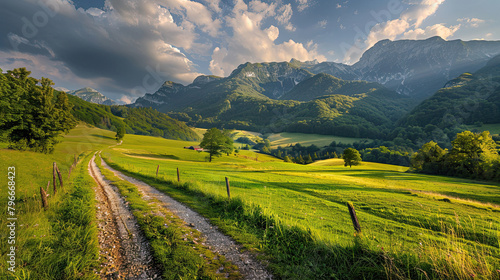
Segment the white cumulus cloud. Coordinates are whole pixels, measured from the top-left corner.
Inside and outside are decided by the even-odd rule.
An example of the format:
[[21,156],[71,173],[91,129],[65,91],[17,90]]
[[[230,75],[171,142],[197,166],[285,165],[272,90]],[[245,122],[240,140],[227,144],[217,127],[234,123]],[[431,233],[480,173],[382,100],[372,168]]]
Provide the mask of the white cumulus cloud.
[[436,24],[431,26],[427,26],[425,29],[419,28],[405,32],[403,35],[403,38],[408,39],[424,39],[435,36],[438,36],[445,39],[452,36],[460,27],[460,25],[457,25],[448,27],[442,24]]
[[310,4],[308,0],[296,0],[297,4],[298,4],[297,9],[300,13],[301,12],[306,9],[310,6]]
[[[230,35],[225,36],[225,40],[221,45],[214,48],[209,68],[213,74],[221,76],[227,76],[240,64],[247,62],[286,61],[295,58],[303,61],[316,59],[323,62],[326,58],[317,52],[317,45],[310,41],[305,45],[290,39],[281,43],[274,43],[279,35],[279,28],[273,25],[266,27],[262,26],[265,19],[273,17],[272,12],[259,3],[248,5],[241,0],[236,3],[231,16],[225,18],[226,25],[231,28]],[[256,4],[261,8],[256,8]],[[277,10],[276,14],[281,14]]]
[[276,17],[275,18],[278,22],[279,23],[284,26],[284,28],[290,31],[295,31],[295,28],[290,21],[293,14],[293,10],[292,9],[291,4],[286,4],[278,8]]
[[481,19],[475,18],[461,18],[456,21],[462,22],[469,25],[470,26],[475,28],[480,27],[478,26],[486,21]]

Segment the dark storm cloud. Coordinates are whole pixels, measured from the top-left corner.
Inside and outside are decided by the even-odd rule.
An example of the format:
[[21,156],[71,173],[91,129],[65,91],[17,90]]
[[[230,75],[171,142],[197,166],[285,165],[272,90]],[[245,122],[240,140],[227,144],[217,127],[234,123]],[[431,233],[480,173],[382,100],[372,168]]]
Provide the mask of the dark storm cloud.
[[63,1],[46,1],[47,5],[41,5],[36,1],[1,1],[0,6],[0,50],[6,52],[17,52],[48,56],[51,61],[61,62],[81,79],[100,80],[100,86],[109,90],[133,92],[139,87],[149,91],[153,90],[152,85],[159,86],[162,80],[171,80],[179,82],[189,82],[195,75],[190,63],[182,53],[170,44],[176,43],[184,47],[189,47],[193,39],[188,30],[168,20],[170,15],[165,9],[160,16],[156,10],[150,8],[154,6],[138,1],[130,5],[121,0],[119,9],[109,9],[104,12],[96,9],[92,11],[76,10],[70,3]]

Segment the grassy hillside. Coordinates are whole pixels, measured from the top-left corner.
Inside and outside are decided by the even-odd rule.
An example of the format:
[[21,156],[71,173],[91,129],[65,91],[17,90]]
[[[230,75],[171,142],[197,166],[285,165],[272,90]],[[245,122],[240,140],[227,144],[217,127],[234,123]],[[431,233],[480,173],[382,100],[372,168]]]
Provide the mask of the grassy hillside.
[[[15,167],[16,173],[16,203],[15,207],[17,220],[16,235],[16,276],[22,279],[97,279],[92,269],[97,267],[98,261],[97,226],[91,222],[95,219],[93,203],[95,195],[92,190],[94,182],[88,174],[86,164],[92,151],[96,149],[100,149],[116,144],[113,132],[79,125],[63,138],[61,143],[57,145],[53,154],[43,154],[32,152],[22,152],[4,149],[0,150],[0,164],[3,175],[0,182],[6,189],[0,197],[0,204],[7,207],[7,168],[11,166]],[[52,162],[56,162],[62,174],[65,187],[54,194],[52,184]],[[1,257],[0,268],[0,279],[7,279],[7,255],[9,246],[0,246]],[[46,188],[49,180],[51,183],[48,189],[48,198],[49,208],[46,212],[41,208],[40,187]],[[4,213],[0,222],[0,236],[8,236],[7,220]],[[68,172],[75,156],[79,157],[79,162],[68,179]]]
[[293,144],[299,143],[303,145],[308,146],[313,144],[319,147],[327,146],[334,141],[338,142],[336,143],[350,144],[368,139],[360,138],[354,138],[334,136],[326,135],[310,134],[294,133],[289,133],[285,132],[283,133],[272,134],[268,136],[268,138],[272,147],[275,148],[278,146],[282,146],[283,147],[288,145]]
[[[113,166],[149,182],[161,190],[197,209],[251,250],[265,252],[275,273],[285,278],[328,278],[351,279],[362,277],[375,278],[425,278],[424,274],[431,278],[470,278],[472,274],[489,279],[499,277],[499,265],[500,185],[453,178],[407,173],[405,167],[371,163],[364,163],[359,167],[346,168],[338,158],[306,166],[284,163],[274,158],[245,151],[239,154],[218,158],[212,163],[205,162],[207,155],[182,148],[193,143],[130,135],[124,145],[104,152],[104,156]],[[353,238],[353,228],[346,205],[348,201],[354,203],[364,234],[359,238]],[[236,201],[226,209],[223,202],[227,196],[224,181],[226,175],[231,181],[231,197],[243,201],[239,207]],[[176,168],[180,168],[181,184],[176,183]],[[160,165],[159,177],[154,179],[157,165]]]
[[[426,142],[432,140],[445,145],[453,139],[455,134],[473,126],[480,126],[483,124],[489,124],[494,125],[499,123],[500,119],[500,55],[490,60],[486,66],[475,73],[465,73],[450,81],[441,89],[428,99],[424,101],[398,122],[400,127],[393,133],[395,137],[399,137],[404,139],[413,138],[412,142]],[[415,137],[409,137],[408,133],[418,135]]]
[[80,120],[100,128],[116,131],[116,128],[121,126],[125,127],[127,133],[142,135],[158,136],[170,139],[189,140],[195,140],[199,139],[196,133],[193,131],[182,122],[173,119],[164,114],[149,108],[130,108],[123,106],[110,106],[91,103],[83,100],[75,96],[67,96],[73,106],[72,113],[76,118]]
[[495,123],[497,124],[484,124],[476,129],[480,130],[481,131],[490,131],[491,134],[500,134],[500,123]]

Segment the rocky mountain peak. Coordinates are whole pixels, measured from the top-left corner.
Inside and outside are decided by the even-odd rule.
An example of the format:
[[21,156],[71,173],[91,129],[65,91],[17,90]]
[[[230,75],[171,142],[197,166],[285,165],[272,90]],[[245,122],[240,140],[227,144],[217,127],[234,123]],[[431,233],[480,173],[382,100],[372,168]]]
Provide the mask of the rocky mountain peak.
[[222,77],[211,75],[200,75],[193,81],[192,85],[197,85],[197,86],[206,84],[211,82],[214,81],[222,79]]
[[86,87],[76,90],[69,91],[66,93],[73,95],[74,95],[86,101],[98,104],[111,105],[117,104],[116,103],[116,102],[103,95],[103,94],[92,88],[88,87]]

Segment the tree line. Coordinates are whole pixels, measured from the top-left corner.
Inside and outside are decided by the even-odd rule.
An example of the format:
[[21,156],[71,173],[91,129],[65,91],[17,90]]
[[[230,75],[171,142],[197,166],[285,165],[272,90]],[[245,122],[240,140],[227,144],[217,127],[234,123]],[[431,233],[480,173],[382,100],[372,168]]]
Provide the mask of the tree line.
[[[268,140],[264,139],[263,141],[253,146],[253,148],[258,150],[262,153],[269,154],[288,162],[292,162],[300,164],[308,164],[317,160],[321,160],[335,158],[343,158],[344,151],[349,148],[359,151],[361,158],[365,161],[390,164],[405,166],[410,166],[411,155],[414,153],[412,149],[394,146],[390,147],[376,145],[388,143],[388,142],[362,140],[351,144],[345,144],[340,142],[332,141],[328,146],[320,147],[314,144],[307,146],[298,143],[294,145],[291,144],[285,147],[278,146],[277,148],[272,149]],[[247,140],[243,138],[238,138],[237,142],[243,143],[247,143]]]
[[474,133],[470,131],[465,131],[457,134],[455,139],[451,143],[451,150],[441,148],[436,142],[431,141],[423,145],[411,158],[411,171],[430,174],[454,176],[476,179],[496,180],[500,182],[500,158],[499,151],[500,145],[495,142],[489,132],[485,131],[481,133]]

